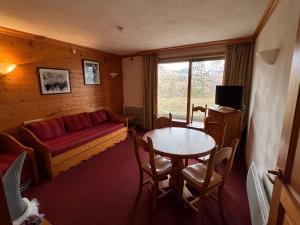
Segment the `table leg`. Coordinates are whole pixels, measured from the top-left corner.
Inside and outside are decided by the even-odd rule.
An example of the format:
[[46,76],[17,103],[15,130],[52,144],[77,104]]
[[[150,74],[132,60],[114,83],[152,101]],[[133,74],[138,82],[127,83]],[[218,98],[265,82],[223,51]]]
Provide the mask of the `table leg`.
[[172,157],[171,159],[173,167],[173,173],[171,177],[170,184],[174,193],[176,193],[179,201],[181,200],[183,185],[183,179],[182,174],[181,172],[184,167],[183,159],[179,157]]

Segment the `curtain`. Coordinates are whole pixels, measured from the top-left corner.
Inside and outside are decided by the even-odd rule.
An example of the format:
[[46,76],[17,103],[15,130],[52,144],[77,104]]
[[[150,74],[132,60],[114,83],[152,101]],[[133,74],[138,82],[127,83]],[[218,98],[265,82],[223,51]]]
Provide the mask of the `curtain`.
[[153,127],[153,115],[158,113],[157,112],[157,74],[158,60],[158,56],[156,55],[146,55],[148,56],[144,56],[144,128],[148,130],[152,129]]
[[223,81],[224,85],[240,85],[244,86],[244,103],[245,107],[244,120],[244,128],[247,124],[251,89],[252,74],[253,62],[254,47],[254,43],[250,43],[227,45],[226,55],[225,72]]

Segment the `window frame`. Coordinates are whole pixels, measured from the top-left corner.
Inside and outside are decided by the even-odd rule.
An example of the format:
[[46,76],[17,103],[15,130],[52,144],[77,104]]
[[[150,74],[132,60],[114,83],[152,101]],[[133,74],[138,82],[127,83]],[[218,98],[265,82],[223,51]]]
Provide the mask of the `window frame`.
[[[223,55],[219,55],[206,57],[196,58],[188,58],[190,57],[184,58],[185,57],[179,58],[176,59],[176,58],[164,60],[165,59],[159,59],[158,64],[174,63],[187,62],[189,63],[188,76],[188,88],[187,99],[186,118],[184,123],[182,120],[175,120],[173,119],[174,122],[179,125],[186,125],[190,123],[191,113],[191,103],[192,75],[192,63],[194,62],[198,62],[216,60],[224,60],[225,62],[223,73],[223,77],[224,79],[226,61],[225,54]],[[158,109],[158,98],[156,102]],[[223,78],[222,85],[224,80]]]

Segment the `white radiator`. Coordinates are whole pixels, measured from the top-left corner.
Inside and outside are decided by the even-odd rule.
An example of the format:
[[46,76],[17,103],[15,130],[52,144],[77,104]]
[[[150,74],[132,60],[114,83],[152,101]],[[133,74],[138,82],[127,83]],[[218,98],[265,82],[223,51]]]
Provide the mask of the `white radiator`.
[[247,175],[247,179],[246,183],[248,199],[249,203],[251,217],[252,225],[266,225],[268,220],[269,210],[269,204],[264,187],[261,180],[259,176],[255,165],[254,162],[252,162]]

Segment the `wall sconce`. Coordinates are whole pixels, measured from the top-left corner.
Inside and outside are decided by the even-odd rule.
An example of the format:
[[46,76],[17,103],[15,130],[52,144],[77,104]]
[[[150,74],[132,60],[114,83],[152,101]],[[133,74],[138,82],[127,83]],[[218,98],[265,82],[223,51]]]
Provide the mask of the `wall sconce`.
[[117,73],[109,73],[109,75],[113,78],[117,76],[119,74]]
[[0,75],[5,75],[11,72],[15,69],[16,65],[15,64],[7,63],[0,63]]
[[279,48],[275,48],[277,49],[264,50],[257,53],[257,54],[266,64],[271,65],[275,64],[277,58],[279,54],[280,50]]

